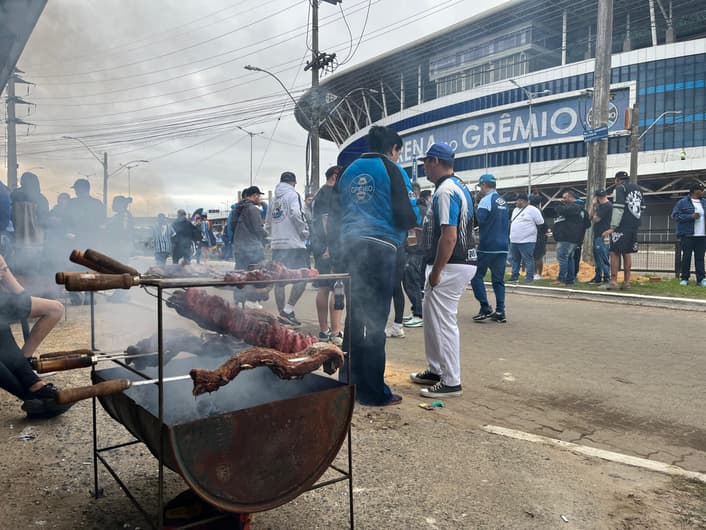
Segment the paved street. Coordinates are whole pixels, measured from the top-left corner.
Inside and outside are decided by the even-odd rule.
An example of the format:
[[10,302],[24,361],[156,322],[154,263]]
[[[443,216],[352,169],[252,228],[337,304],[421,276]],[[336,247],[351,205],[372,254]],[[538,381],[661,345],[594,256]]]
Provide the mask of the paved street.
[[[508,324],[475,323],[470,319],[477,311],[477,305],[469,290],[461,304],[459,322],[462,332],[462,358],[464,397],[448,399],[447,407],[470,423],[497,425],[678,465],[692,471],[706,472],[706,431],[703,418],[703,403],[706,398],[706,388],[703,383],[705,350],[703,341],[704,313],[628,306],[514,294],[508,294]],[[422,401],[416,394],[417,385],[408,383],[407,373],[424,367],[422,329],[406,329],[407,338],[388,340],[390,379],[407,399]]]

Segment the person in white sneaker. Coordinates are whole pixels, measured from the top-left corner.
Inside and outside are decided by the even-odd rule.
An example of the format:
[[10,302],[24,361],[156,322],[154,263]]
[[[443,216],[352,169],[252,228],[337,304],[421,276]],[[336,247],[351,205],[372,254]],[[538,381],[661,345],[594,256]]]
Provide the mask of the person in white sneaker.
[[458,396],[462,395],[460,360],[460,340],[457,318],[458,303],[467,285],[475,275],[477,259],[472,228],[473,202],[470,192],[462,181],[455,175],[453,170],[454,154],[452,148],[446,143],[434,143],[423,159],[425,175],[435,186],[431,210],[424,223],[422,244],[427,251],[426,277],[423,302],[425,351],[428,365],[427,369],[410,375],[411,380],[416,383],[432,385],[419,391],[423,397],[439,397]]
[[706,273],[704,263],[704,259],[706,248],[706,229],[705,220],[706,200],[704,196],[704,186],[700,183],[694,183],[689,188],[689,195],[679,200],[674,207],[671,216],[676,222],[676,236],[680,240],[681,252],[681,261],[680,284],[686,287],[690,274],[691,256],[693,252],[697,285],[706,287]]

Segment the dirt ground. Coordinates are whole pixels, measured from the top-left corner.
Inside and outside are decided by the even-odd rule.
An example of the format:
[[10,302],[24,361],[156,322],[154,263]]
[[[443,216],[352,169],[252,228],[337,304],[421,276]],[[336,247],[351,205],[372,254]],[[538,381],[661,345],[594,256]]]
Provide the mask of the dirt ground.
[[[499,437],[483,431],[477,423],[448,409],[422,410],[414,398],[405,399],[400,407],[382,408],[357,407],[353,419],[354,496],[356,527],[374,529],[418,528],[422,529],[495,528],[524,529],[578,528],[585,529],[679,529],[706,528],[706,485],[569,453],[558,449]],[[26,420],[15,398],[3,392],[0,396],[0,435],[4,440],[0,464],[0,485],[5,493],[0,516],[0,529],[54,528],[59,529],[145,529],[148,525],[104,469],[99,472],[103,498],[93,500],[91,401],[81,402],[62,417],[40,421]],[[346,528],[348,523],[348,484],[343,482],[307,493],[280,508],[254,515],[252,529],[287,529]],[[118,451],[114,459],[122,477],[152,511],[156,507],[157,462],[141,444]],[[62,321],[42,347],[42,352],[89,346],[88,308],[70,308],[68,321]],[[100,410],[97,426],[105,445],[130,440],[128,433]],[[49,379],[64,388],[89,384],[88,369],[58,373]],[[186,489],[180,477],[169,471],[166,476],[167,499]],[[388,375],[392,382],[406,386],[406,374],[390,355]],[[345,447],[336,461],[343,467],[347,464]],[[409,338],[408,347],[421,347]]]

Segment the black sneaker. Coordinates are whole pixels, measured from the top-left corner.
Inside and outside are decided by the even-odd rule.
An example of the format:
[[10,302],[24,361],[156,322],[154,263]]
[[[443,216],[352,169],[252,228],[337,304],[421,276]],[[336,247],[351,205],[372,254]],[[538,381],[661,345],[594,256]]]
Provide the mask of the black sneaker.
[[486,320],[492,313],[493,315],[493,310],[490,306],[486,308],[481,308],[478,314],[472,317],[474,321],[479,322]]
[[414,383],[428,385],[434,385],[440,381],[440,376],[432,372],[428,369],[421,372],[410,373],[410,380]]
[[331,338],[330,332],[328,331],[326,332],[319,332],[318,336],[319,342],[329,342]]
[[278,320],[282,323],[290,326],[297,327],[301,326],[301,321],[297,320],[294,312],[288,313],[283,310],[279,313]]
[[600,278],[595,278],[586,283],[588,284],[586,285],[598,285],[602,283]]
[[501,312],[495,311],[489,317],[490,320],[496,322],[501,323],[505,323],[507,322],[505,314],[505,312]]
[[428,397],[441,398],[455,396],[461,396],[463,392],[461,385],[452,386],[448,386],[440,381],[433,386],[426,388],[422,388],[420,391],[420,395],[424,397]]

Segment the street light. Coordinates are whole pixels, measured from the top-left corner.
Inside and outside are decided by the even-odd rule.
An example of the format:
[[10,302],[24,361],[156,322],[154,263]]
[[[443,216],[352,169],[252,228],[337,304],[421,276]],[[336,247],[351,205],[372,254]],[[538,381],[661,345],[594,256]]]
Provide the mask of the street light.
[[261,72],[266,74],[274,78],[280,85],[295,105],[296,107],[297,103],[296,100],[281,80],[273,73],[267,70],[251,65],[245,65],[244,69],[251,71]]
[[532,117],[532,108],[533,100],[535,97],[547,95],[551,94],[551,91],[546,89],[539,92],[531,92],[524,87],[520,85],[513,79],[508,79],[511,83],[524,92],[528,102],[528,125],[529,129],[528,148],[528,184],[527,188],[529,196],[531,194],[532,176],[532,142],[533,138]]
[[66,139],[74,140],[78,142],[88,150],[91,154],[103,167],[103,192],[104,212],[107,217],[108,211],[108,171],[108,157],[107,152],[103,152],[103,158],[101,159],[84,141],[77,137],[65,135],[61,138]]
[[682,110],[674,111],[666,111],[661,114],[638,136],[637,133],[639,124],[636,117],[637,111],[635,108],[633,111],[633,119],[630,147],[630,177],[632,182],[636,182],[638,170],[638,156],[640,148],[640,143],[643,138],[664,116],[671,115],[678,115],[682,114]]
[[649,130],[661,120],[664,116],[671,115],[679,115],[683,113],[680,109],[679,111],[666,111],[659,115],[648,128],[643,131],[643,132],[638,138],[638,142],[642,139]]
[[132,160],[120,165],[110,176],[114,175],[123,169],[127,169],[128,173],[128,197],[131,198],[131,169],[139,166],[140,164],[149,163],[149,160]]
[[264,131],[257,132],[253,132],[249,131],[242,127],[238,125],[235,126],[245,133],[250,137],[250,176],[249,183],[251,187],[253,183],[253,136],[264,134]]

